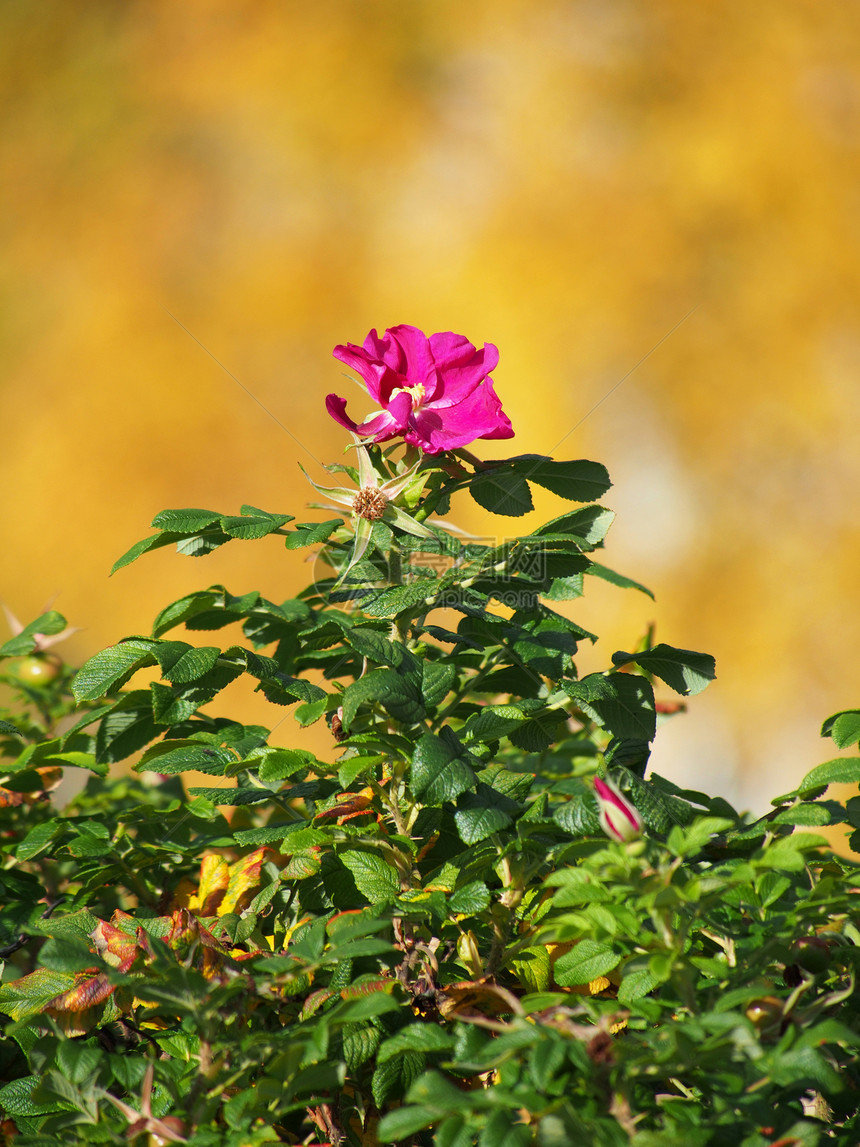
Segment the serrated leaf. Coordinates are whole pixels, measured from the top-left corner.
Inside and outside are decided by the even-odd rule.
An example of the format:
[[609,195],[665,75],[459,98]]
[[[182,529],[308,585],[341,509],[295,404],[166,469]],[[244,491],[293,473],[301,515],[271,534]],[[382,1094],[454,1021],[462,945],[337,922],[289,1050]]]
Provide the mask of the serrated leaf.
[[16,859],[20,861],[30,860],[46,849],[64,830],[64,824],[55,818],[35,825],[18,845],[15,851]]
[[405,1052],[440,1052],[452,1049],[455,1043],[455,1037],[434,1024],[422,1023],[412,1023],[403,1028],[393,1036],[383,1042],[377,1055],[377,1063],[382,1063]]
[[587,984],[606,974],[617,966],[622,958],[608,946],[593,940],[584,939],[575,944],[573,948],[556,960],[554,967],[554,977],[558,984],[565,987]]
[[839,749],[844,749],[860,740],[860,710],[846,710],[829,717],[823,724],[820,735],[831,737]]
[[451,896],[448,902],[449,909],[453,914],[474,916],[484,911],[489,907],[491,900],[489,889],[483,881],[477,880],[469,883],[456,890]]
[[454,800],[476,784],[476,775],[471,765],[469,755],[452,731],[446,728],[439,736],[429,733],[425,734],[418,740],[413,758],[411,777],[411,787],[414,795],[427,804],[436,804]]
[[146,638],[131,638],[98,653],[84,664],[73,679],[72,690],[77,701],[94,700],[114,692],[138,669],[155,663],[153,648],[156,642]]
[[652,741],[656,730],[656,714],[652,687],[645,678],[629,674],[615,673],[594,673],[580,680],[564,680],[560,682],[561,688],[599,725],[607,728],[615,737]]
[[395,869],[377,854],[352,849],[343,851],[338,854],[341,862],[351,872],[357,888],[368,900],[371,904],[386,904],[392,902],[400,890],[400,879]]
[[270,514],[264,511],[255,510],[251,507],[245,506],[242,510],[241,516],[223,516],[220,520],[221,529],[231,537],[244,540],[255,540],[260,539],[281,528],[293,519],[293,515],[282,515]]
[[383,1109],[390,1096],[402,1097],[424,1070],[427,1058],[423,1053],[407,1050],[397,1056],[378,1064],[372,1077],[371,1088],[375,1104],[379,1109]]
[[524,515],[534,508],[531,493],[524,477],[513,469],[501,468],[481,471],[471,481],[468,488],[472,497],[479,505],[493,513],[504,516],[517,517]]
[[539,455],[525,455],[508,461],[517,474],[568,500],[580,502],[592,502],[602,497],[612,485],[606,469],[602,464],[586,460],[558,461]]
[[236,806],[257,803],[263,800],[271,799],[272,794],[268,791],[249,787],[238,788],[218,787],[195,787],[188,790],[189,795],[206,799],[216,806]]
[[703,690],[715,677],[715,659],[710,655],[677,648],[662,643],[642,653],[618,652],[612,655],[613,664],[617,666],[633,662],[661,679],[676,692],[684,696],[694,695]]
[[439,581],[435,579],[418,579],[405,585],[391,587],[384,590],[363,605],[364,612],[370,617],[392,617],[426,600],[432,600],[439,588]]
[[196,647],[184,642],[170,641],[155,644],[152,651],[158,662],[166,679],[176,685],[189,684],[198,680],[213,668],[221,655],[221,650],[216,647]]
[[592,561],[585,573],[599,578],[620,588],[634,588],[654,600],[654,595],[652,591],[642,584],[601,564]]
[[823,826],[831,823],[831,814],[825,803],[811,802],[807,801],[782,810],[773,818],[773,823],[780,824],[787,824],[799,826]]
[[457,678],[457,669],[454,664],[438,661],[422,660],[421,665],[421,692],[425,705],[429,708],[434,708],[442,702],[453,686]]
[[479,782],[476,792],[464,792],[459,798],[454,818],[458,833],[465,844],[472,846],[511,824],[513,812],[519,811],[517,804],[488,786]]
[[40,968],[35,971],[17,980],[7,982],[0,985],[0,1010],[5,1012],[17,1021],[40,1012],[57,996],[69,990],[74,986],[75,974]]
[[424,718],[424,709],[420,690],[416,682],[392,669],[378,668],[371,671],[347,687],[342,697],[342,720],[344,731],[348,732],[360,706],[368,704],[379,704],[396,720],[408,723],[418,722]]
[[344,633],[347,643],[364,657],[378,665],[417,673],[421,670],[418,660],[406,647],[402,642],[393,642],[381,633],[367,626],[355,626]]
[[192,534],[204,529],[209,526],[219,522],[221,515],[216,512],[199,509],[170,509],[159,512],[151,523],[152,527],[160,530],[183,534]]
[[110,571],[110,575],[131,564],[145,553],[178,542],[183,538],[181,533],[162,532],[148,537],[137,542],[132,546],[118,559],[113,564]]
[[[149,749],[134,767],[136,772],[153,771],[171,775],[175,775],[192,770],[215,775],[223,775],[229,766],[236,762],[236,755],[224,747],[204,744],[196,741],[171,740],[161,742]],[[261,790],[255,790],[263,796],[268,795]]]
[[285,545],[288,550],[296,549],[325,542],[334,531],[344,524],[344,519],[337,518],[320,523],[299,523],[291,530],[286,539]]
[[846,758],[837,758],[824,763],[811,770],[803,779],[798,787],[797,792],[802,795],[815,789],[834,783],[844,783],[853,784],[860,783],[860,757],[850,757]]
[[462,731],[464,738],[468,741],[486,742],[496,740],[509,733],[525,722],[528,718],[520,709],[513,705],[496,705],[483,707],[481,712],[469,718]]
[[0,656],[18,656],[30,653],[35,648],[36,640],[36,635],[52,635],[62,632],[66,627],[66,619],[56,611],[48,611],[29,624],[19,633],[0,646]]

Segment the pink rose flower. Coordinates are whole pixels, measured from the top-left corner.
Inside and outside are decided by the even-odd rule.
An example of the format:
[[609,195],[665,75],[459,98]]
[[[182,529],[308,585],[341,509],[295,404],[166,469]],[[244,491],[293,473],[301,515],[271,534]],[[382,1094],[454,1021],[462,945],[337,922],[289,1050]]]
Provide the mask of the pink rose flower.
[[325,399],[328,412],[338,423],[363,438],[381,442],[400,436],[429,455],[460,448],[478,439],[502,439],[514,436],[510,421],[504,413],[489,376],[498,363],[498,348],[488,343],[479,351],[466,339],[449,331],[428,336],[413,326],[401,325],[388,329],[381,338],[372,329],[361,348],[353,344],[337,345],[332,355],[362,376],[371,397],[382,409],[358,425],[346,413],[346,400],[332,393]]
[[624,842],[632,840],[641,835],[644,825],[641,815],[635,807],[621,792],[615,783],[608,779],[604,779],[594,776],[593,783],[596,791],[599,815],[601,826],[606,835],[618,841]]

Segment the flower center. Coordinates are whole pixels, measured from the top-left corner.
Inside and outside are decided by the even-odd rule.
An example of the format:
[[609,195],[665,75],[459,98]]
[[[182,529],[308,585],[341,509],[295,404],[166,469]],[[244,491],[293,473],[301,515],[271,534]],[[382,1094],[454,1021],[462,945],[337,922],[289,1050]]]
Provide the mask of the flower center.
[[364,487],[357,493],[353,502],[353,511],[358,516],[372,522],[378,521],[382,519],[389,499],[382,490],[371,487]]
[[413,386],[407,386],[396,388],[392,391],[391,396],[392,399],[401,393],[406,393],[410,395],[413,403],[413,407],[417,407],[421,405],[426,397],[426,391],[424,385],[419,383]]

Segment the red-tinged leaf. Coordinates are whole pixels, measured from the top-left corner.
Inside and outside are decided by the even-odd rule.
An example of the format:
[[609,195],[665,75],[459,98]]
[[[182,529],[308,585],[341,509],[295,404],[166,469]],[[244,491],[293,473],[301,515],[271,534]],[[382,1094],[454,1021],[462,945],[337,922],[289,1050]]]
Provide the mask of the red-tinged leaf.
[[321,865],[318,854],[320,849],[316,846],[307,853],[293,855],[282,871],[282,877],[288,879],[303,879],[316,874],[320,871]]
[[357,983],[341,990],[340,995],[343,1000],[350,1000],[360,998],[383,992],[392,993],[396,982],[392,979],[375,979]]
[[100,920],[91,935],[95,949],[101,957],[109,966],[127,971],[141,950],[136,941],[125,932],[111,923]]
[[0,786],[0,808],[7,807],[19,807],[23,802],[23,793],[17,792],[13,792]]
[[300,1019],[305,1020],[314,1015],[326,1001],[332,998],[334,994],[327,989],[319,989],[308,996],[305,1001],[300,1014]]
[[199,886],[196,894],[189,899],[188,909],[204,917],[214,915],[228,887],[230,876],[230,870],[225,860],[216,854],[206,854],[201,863]]
[[336,819],[342,821],[361,814],[371,809],[374,793],[373,788],[367,787],[357,794],[340,794],[344,799],[332,807],[315,815],[314,820],[319,821]]
[[74,986],[75,973],[61,972],[45,968],[40,968],[35,971],[19,979],[0,984],[0,1010],[12,1017],[16,1022],[43,1011],[53,998]]
[[237,861],[229,867],[229,877],[225,895],[217,910],[219,916],[240,911],[245,907],[250,898],[249,894],[258,888],[263,863],[269,853],[269,849],[262,847]]
[[45,1007],[51,1011],[80,1013],[103,1002],[110,996],[114,989],[105,973],[84,973],[76,975],[76,982],[73,987],[51,999]]

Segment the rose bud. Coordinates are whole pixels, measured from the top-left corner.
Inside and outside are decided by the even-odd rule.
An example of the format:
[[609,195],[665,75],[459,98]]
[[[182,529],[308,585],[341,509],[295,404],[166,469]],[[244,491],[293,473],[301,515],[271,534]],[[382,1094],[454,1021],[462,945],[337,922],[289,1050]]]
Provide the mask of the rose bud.
[[608,837],[623,842],[631,841],[641,835],[644,825],[643,819],[635,807],[621,792],[615,783],[608,779],[595,777],[593,781],[596,793],[601,827]]

